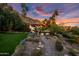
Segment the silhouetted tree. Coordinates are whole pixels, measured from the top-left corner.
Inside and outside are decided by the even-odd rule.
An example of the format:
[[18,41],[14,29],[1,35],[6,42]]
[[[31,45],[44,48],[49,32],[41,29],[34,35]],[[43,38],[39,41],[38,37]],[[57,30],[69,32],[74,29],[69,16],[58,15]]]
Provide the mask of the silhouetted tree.
[[22,10],[22,14],[25,15],[27,14],[27,8],[25,3],[21,3]]
[[55,20],[56,16],[60,15],[59,14],[58,10],[55,10],[51,17],[50,16],[50,21],[51,23],[49,24],[56,24],[56,18]]

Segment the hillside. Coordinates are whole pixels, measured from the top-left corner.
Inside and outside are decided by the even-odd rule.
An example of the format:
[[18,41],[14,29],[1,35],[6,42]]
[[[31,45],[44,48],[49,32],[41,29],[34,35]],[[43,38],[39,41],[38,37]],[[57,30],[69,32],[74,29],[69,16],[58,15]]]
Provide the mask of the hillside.
[[33,24],[39,24],[41,22],[39,20],[28,17],[23,16],[20,14],[21,19],[24,23]]
[[[28,26],[29,24],[39,24],[41,22],[37,20],[31,18],[32,18],[24,16],[15,10],[10,6],[8,4],[0,4],[0,31],[28,31],[27,29],[29,29],[29,26]],[[26,29],[26,28],[28,28]]]

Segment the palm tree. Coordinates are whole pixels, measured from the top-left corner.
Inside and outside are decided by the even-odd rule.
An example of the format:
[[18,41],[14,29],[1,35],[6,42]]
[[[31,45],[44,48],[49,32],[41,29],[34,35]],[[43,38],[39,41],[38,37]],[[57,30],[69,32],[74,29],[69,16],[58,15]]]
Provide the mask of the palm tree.
[[25,3],[21,3],[22,13],[24,15],[26,15],[26,10],[27,12],[26,8],[26,4]]
[[55,10],[52,16],[53,17],[55,17],[59,15],[59,14],[58,10]]
[[51,23],[49,24],[56,24],[55,20],[57,20],[54,18],[57,18],[55,17],[59,15],[59,14],[58,10],[55,10],[52,16],[51,18],[50,16],[50,21]]

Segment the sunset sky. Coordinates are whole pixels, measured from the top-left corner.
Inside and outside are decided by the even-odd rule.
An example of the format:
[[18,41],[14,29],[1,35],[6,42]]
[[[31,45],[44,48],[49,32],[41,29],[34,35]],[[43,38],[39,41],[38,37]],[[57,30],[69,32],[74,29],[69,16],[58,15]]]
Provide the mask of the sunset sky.
[[[75,3],[77,4],[74,3],[74,4],[69,3],[71,4],[65,3],[67,4],[63,3],[49,3],[51,4],[45,3],[41,4],[37,3],[27,3],[26,5],[28,8],[27,12],[27,16],[38,19],[45,19],[43,18],[50,19],[48,18],[52,16],[50,15],[52,15],[54,10],[58,10],[59,12],[59,16],[57,17],[57,21],[58,23],[65,22],[72,22],[70,21],[75,22],[79,22],[79,4]],[[20,3],[16,4],[15,3],[11,4],[8,4],[11,6],[20,13],[21,13],[21,4]],[[79,25],[78,23],[75,25]]]

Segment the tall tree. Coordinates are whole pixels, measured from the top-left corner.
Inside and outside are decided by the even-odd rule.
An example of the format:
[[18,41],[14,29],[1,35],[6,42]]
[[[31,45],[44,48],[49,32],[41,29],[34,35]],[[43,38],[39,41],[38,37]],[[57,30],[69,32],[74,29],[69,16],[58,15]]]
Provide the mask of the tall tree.
[[27,13],[27,8],[25,3],[21,3],[22,13],[24,15],[28,14]]
[[55,20],[56,16],[60,15],[59,14],[58,10],[55,10],[53,14],[52,13],[52,17],[50,17],[51,24],[56,24],[56,18]]
[[24,23],[22,21],[19,15],[19,13],[14,10],[9,6],[6,4],[7,5],[3,4],[0,4],[0,31],[25,31],[26,27]]

